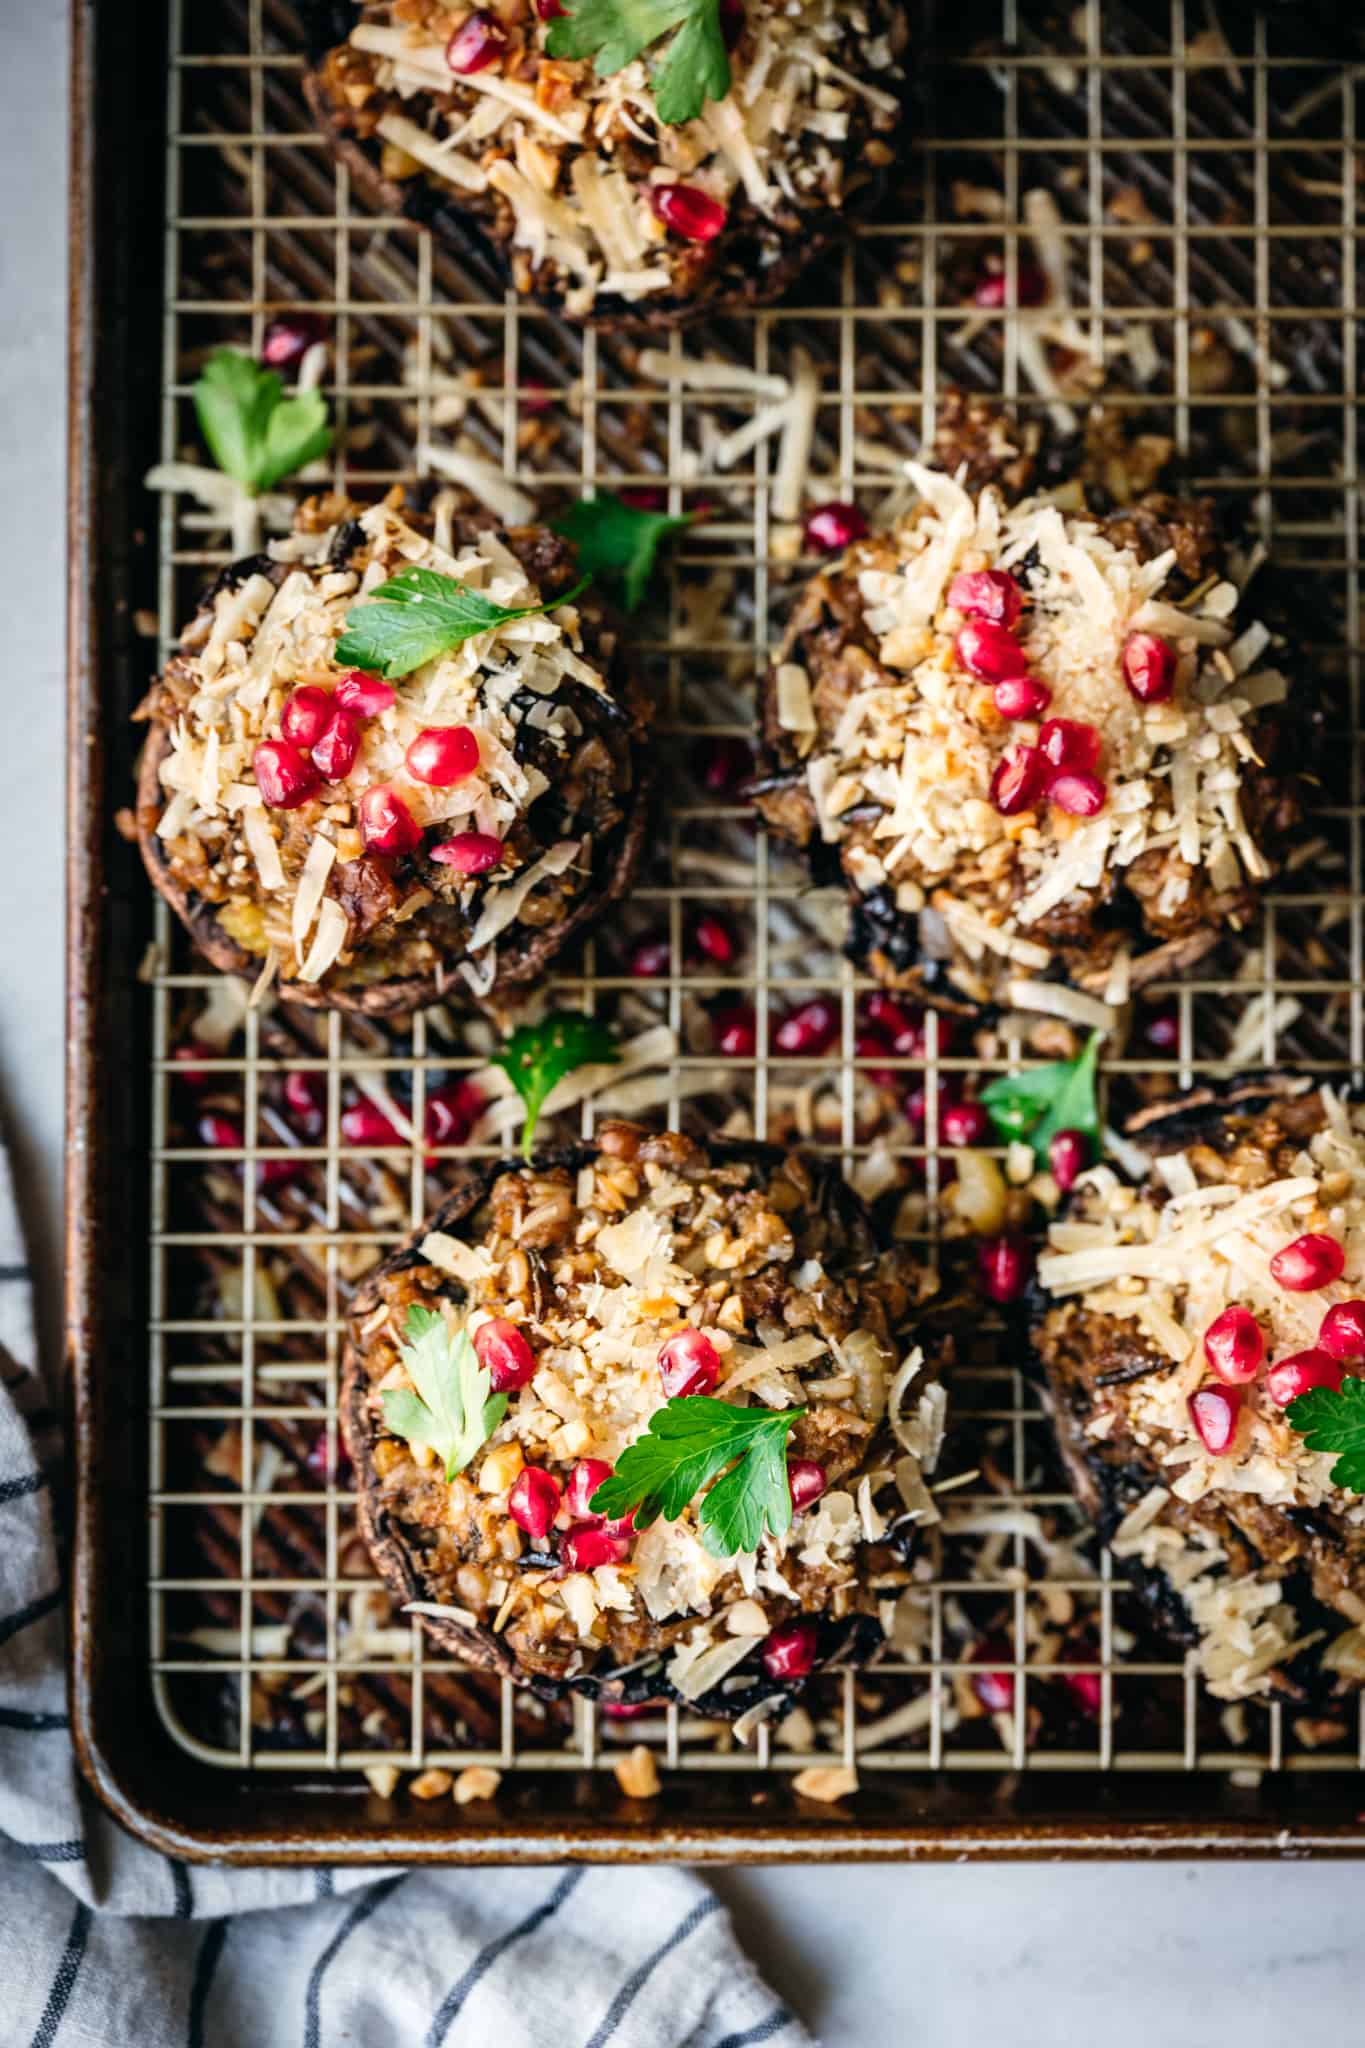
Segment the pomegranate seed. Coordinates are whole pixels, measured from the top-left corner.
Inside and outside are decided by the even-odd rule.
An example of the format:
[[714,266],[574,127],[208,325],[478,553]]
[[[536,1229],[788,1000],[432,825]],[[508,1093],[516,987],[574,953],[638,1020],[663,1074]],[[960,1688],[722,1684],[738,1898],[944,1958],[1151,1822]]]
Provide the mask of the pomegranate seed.
[[1027,676],[1028,658],[1019,643],[1006,628],[981,618],[969,618],[958,631],[953,644],[959,664],[977,678],[993,684]]
[[630,1552],[630,1537],[611,1535],[610,1530],[617,1525],[602,1525],[598,1526],[580,1525],[572,1529],[560,1540],[559,1553],[562,1565],[570,1571],[584,1571],[619,1562]]
[[662,1345],[658,1358],[658,1366],[665,1395],[669,1398],[707,1393],[716,1385],[720,1370],[719,1356],[710,1338],[701,1330],[689,1327],[676,1333]]
[[1173,696],[1176,659],[1174,650],[1167,642],[1150,633],[1140,632],[1130,636],[1123,649],[1122,666],[1127,688],[1137,700],[1144,703],[1161,703]]
[[665,512],[667,505],[667,491],[661,486],[646,485],[624,489],[619,494],[623,502],[633,509],[649,512]]
[[1264,1358],[1264,1338],[1259,1324],[1249,1311],[1239,1306],[1230,1306],[1218,1315],[1205,1332],[1203,1342],[1206,1359],[1215,1376],[1226,1385],[1241,1385],[1254,1379]]
[[732,928],[718,912],[700,912],[692,922],[689,941],[694,949],[715,965],[725,967],[732,965],[737,953],[737,943]]
[[260,360],[267,367],[278,369],[292,368],[317,343],[326,338],[327,324],[320,315],[302,311],[293,311],[288,314],[275,316],[267,323],[263,336]]
[[363,718],[378,716],[393,706],[396,700],[396,694],[390,684],[378,677],[359,671],[350,671],[337,685],[333,694],[336,703],[356,717]]
[[726,208],[708,194],[693,186],[670,182],[651,186],[648,196],[653,212],[664,225],[685,240],[704,243],[714,240],[724,229],[727,218]]
[[1337,1280],[1344,1270],[1345,1254],[1342,1246],[1336,1239],[1324,1233],[1309,1232],[1294,1240],[1271,1257],[1270,1271],[1277,1284],[1288,1292],[1314,1291]]
[[336,781],[345,777],[353,766],[360,745],[360,732],[352,716],[339,707],[333,714],[327,727],[312,749],[312,760],[325,780]]
[[1188,1399],[1188,1407],[1192,1422],[1202,1442],[1211,1455],[1223,1455],[1231,1447],[1236,1431],[1241,1399],[1240,1391],[1221,1386],[1201,1388]]
[[365,790],[358,805],[359,825],[365,845],[370,852],[382,855],[396,856],[412,852],[420,842],[421,831],[408,808],[394,790],[386,785],[378,785]]
[[[881,1034],[868,1030],[856,1032],[854,1044],[855,1058],[860,1062],[869,1062],[883,1059],[892,1048]],[[868,1078],[879,1087],[892,1088],[898,1086],[898,1077],[893,1070],[885,1067],[869,1067]]]
[[543,414],[552,407],[553,397],[549,387],[538,379],[528,378],[522,382],[520,403],[523,411],[532,416]]
[[583,1459],[576,1464],[570,1477],[565,1498],[568,1511],[575,1521],[597,1525],[602,1523],[603,1517],[592,1510],[590,1503],[593,1493],[612,1475],[613,1467],[607,1461],[600,1459]]
[[1018,676],[998,683],[992,692],[995,706],[1002,717],[1012,720],[1037,718],[1051,700],[1051,690],[1038,679],[1028,676]]
[[714,1012],[712,1020],[716,1049],[729,1057],[750,1058],[756,1053],[757,1029],[755,1012],[749,1005],[736,1005]]
[[518,1475],[508,1494],[508,1515],[538,1544],[544,1541],[560,1510],[562,1499],[560,1487],[553,1477],[541,1467],[525,1466]]
[[[971,1687],[977,1698],[988,1711],[994,1713],[1010,1713],[1013,1709],[1015,1698],[1015,1676],[1010,1670],[984,1670],[970,1674]],[[999,1645],[984,1645],[978,1654],[982,1659],[1007,1656]]]
[[940,1133],[942,1141],[950,1146],[960,1147],[978,1146],[989,1142],[992,1136],[993,1128],[988,1112],[982,1104],[973,1100],[946,1103],[940,1110]]
[[1365,1359],[1365,1300],[1355,1299],[1331,1306],[1324,1317],[1319,1331],[1318,1346],[1336,1359],[1349,1362]]
[[866,536],[868,529],[866,518],[857,503],[831,501],[814,508],[807,516],[804,528],[804,542],[808,550],[836,554]]
[[787,1470],[794,1512],[798,1512],[822,1496],[827,1489],[828,1481],[824,1468],[817,1461],[797,1458],[788,1460]]
[[840,1017],[837,1005],[825,997],[814,997],[788,1013],[778,1024],[773,1036],[774,1047],[781,1053],[800,1056],[818,1056],[828,1051],[839,1035]]
[[1283,1408],[1301,1394],[1317,1387],[1339,1388],[1345,1375],[1344,1363],[1321,1348],[1313,1347],[1288,1356],[1270,1367],[1265,1376],[1266,1389],[1272,1400]]
[[949,588],[947,602],[950,607],[965,614],[1008,629],[1016,624],[1022,612],[1023,596],[1016,579],[1007,572],[988,570],[973,572],[962,572],[955,576]]
[[603,1533],[614,1542],[628,1546],[635,1536],[635,1512],[633,1508],[622,1517],[602,1521],[600,1525]]
[[506,34],[497,19],[489,13],[481,10],[470,15],[448,39],[445,52],[446,60],[453,73],[464,76],[480,72],[499,60],[506,49]]
[[513,1391],[530,1383],[538,1369],[536,1356],[522,1330],[506,1318],[494,1318],[483,1323],[474,1331],[472,1341],[480,1363],[489,1373],[493,1392]]
[[984,1241],[978,1247],[978,1269],[981,1288],[989,1300],[1005,1306],[1019,1299],[1026,1290],[1033,1271],[1034,1259],[1033,1247],[1021,1233],[1010,1232]]
[[286,810],[297,808],[310,798],[318,786],[318,774],[312,763],[288,740],[265,740],[257,746],[253,759],[254,778],[265,802],[269,807]]
[[1040,749],[1030,746],[1017,744],[1008,748],[994,771],[990,786],[990,800],[1001,815],[1010,816],[1032,808],[1040,801],[1045,791],[1047,779],[1046,763]]
[[818,1645],[818,1627],[813,1617],[800,1616],[773,1629],[764,1641],[760,1654],[763,1667],[770,1678],[780,1681],[795,1681],[807,1677],[815,1665]]
[[387,1116],[378,1106],[367,1101],[362,1101],[345,1110],[340,1117],[341,1133],[349,1143],[373,1146],[405,1144],[406,1140]]
[[472,831],[459,834],[430,848],[430,858],[434,861],[449,866],[465,876],[477,876],[497,867],[503,859],[503,842],[492,835]]
[[198,1134],[201,1143],[213,1149],[241,1149],[244,1145],[244,1132],[242,1126],[234,1119],[217,1112],[207,1112],[199,1119]]
[[732,50],[739,41],[745,27],[745,11],[741,0],[720,0],[719,17],[722,36],[727,50]]
[[1089,1163],[1091,1143],[1084,1133],[1074,1129],[1064,1129],[1055,1134],[1049,1143],[1049,1167],[1059,1191],[1066,1193]]
[[633,946],[627,958],[629,973],[637,978],[654,979],[666,977],[671,970],[671,947],[669,939],[660,933],[645,936]]
[[1178,1049],[1180,1032],[1178,1010],[1174,1003],[1148,1011],[1142,1028],[1147,1042],[1154,1051],[1162,1053],[1173,1053]]
[[424,1136],[430,1145],[459,1145],[465,1142],[484,1105],[481,1091],[468,1078],[447,1083],[427,1095],[424,1115]]
[[1102,1710],[1103,1687],[1101,1674],[1095,1672],[1072,1672],[1064,1674],[1064,1682],[1076,1705],[1083,1714],[1090,1718],[1098,1718]]
[[305,1467],[310,1475],[325,1485],[333,1484],[344,1485],[351,1479],[353,1468],[343,1443],[324,1429],[315,1439],[305,1459]]
[[550,21],[562,17],[565,11],[561,0],[535,0],[537,15],[541,21]]
[[199,1040],[190,1040],[174,1048],[171,1057],[182,1065],[176,1078],[193,1090],[208,1084],[211,1076],[192,1063],[217,1057],[217,1049]]
[[980,279],[973,292],[973,302],[982,310],[997,310],[1012,304],[1027,307],[1041,305],[1048,298],[1048,284],[1045,274],[1034,266],[1019,264],[1016,270],[1015,297],[1010,300],[1006,274],[1002,271],[989,273]]
[[708,793],[723,796],[733,794],[753,773],[753,752],[745,740],[732,736],[717,736],[696,745],[692,754],[692,766],[694,777]]
[[316,1135],[321,1129],[325,1117],[326,1099],[325,1083],[321,1076],[300,1072],[290,1072],[285,1076],[282,1093],[291,1122],[305,1135]]
[[[636,1719],[646,1715],[651,1711],[651,1704],[644,1702],[631,1702],[604,1700],[598,1702],[598,1709],[601,1714],[611,1719],[622,1720]],[[548,4],[558,7],[558,0],[548,0]],[[538,0],[538,5],[544,4],[544,0]]]
[[1068,814],[1083,817],[1093,816],[1103,809],[1107,801],[1107,788],[1104,782],[1094,774],[1083,771],[1064,771],[1053,778],[1047,792],[1049,801]]
[[417,780],[433,786],[446,787],[465,779],[478,768],[480,760],[478,739],[473,730],[467,726],[427,728],[420,732],[407,748],[405,762],[409,773]]
[[322,736],[333,716],[335,708],[332,695],[316,686],[304,685],[292,692],[283,705],[280,718],[280,729],[283,737],[301,750],[308,751]]
[[[899,1058],[922,1058],[926,1049],[925,1021],[923,1012],[908,1008],[895,998],[882,991],[874,991],[865,998],[863,1008],[867,1024],[884,1035],[891,1049]],[[944,1034],[949,1028],[945,1019],[940,1019],[940,1052],[950,1049]]]
[[1039,733],[1039,747],[1050,766],[1057,770],[1095,771],[1102,742],[1096,728],[1086,723],[1065,719],[1052,719],[1044,723]]

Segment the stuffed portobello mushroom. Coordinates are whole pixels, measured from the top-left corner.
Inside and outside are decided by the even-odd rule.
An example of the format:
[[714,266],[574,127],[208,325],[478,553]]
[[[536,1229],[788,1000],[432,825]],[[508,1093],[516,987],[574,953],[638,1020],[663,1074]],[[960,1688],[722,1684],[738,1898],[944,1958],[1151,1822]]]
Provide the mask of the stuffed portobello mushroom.
[[816,1668],[869,1655],[882,1638],[880,1602],[894,1603],[917,1519],[933,1513],[925,1481],[937,1461],[945,1416],[936,1349],[915,1343],[933,1280],[903,1252],[879,1252],[862,1204],[826,1165],[764,1145],[711,1143],[612,1122],[589,1144],[479,1173],[361,1285],[351,1309],[343,1379],[343,1426],[357,1475],[362,1526],[380,1574],[444,1652],[521,1677],[546,1694],[570,1689],[621,1702],[681,1698],[727,1716],[772,1710]]
[[1300,808],[1281,723],[1288,664],[1243,598],[1246,567],[1220,543],[1209,503],[1142,490],[1121,506],[1092,479],[1142,454],[1078,452],[1068,475],[979,407],[961,408],[933,466],[909,465],[919,503],[892,528],[859,540],[801,591],[763,692],[756,804],[770,828],[808,851],[818,877],[840,873],[852,904],[848,953],[882,982],[948,1009],[1035,1008],[1094,1024],[1144,982],[1188,968],[1228,933],[1245,928]]
[[277,980],[279,993],[300,1003],[373,1013],[400,1012],[441,997],[492,1002],[536,977],[567,940],[629,886],[643,843],[647,800],[646,706],[625,668],[615,626],[590,594],[580,596],[571,549],[541,527],[502,530],[488,514],[457,509],[453,492],[440,494],[427,514],[404,506],[397,495],[365,509],[336,498],[305,503],[292,535],[227,571],[207,596],[141,710],[151,727],[140,770],[136,828],[148,872],[211,962],[229,972]]
[[903,13],[891,0],[864,0],[851,11],[822,0],[749,0],[744,7],[705,0],[650,20],[625,8],[616,27],[601,8],[512,0],[478,11],[428,0],[388,0],[388,4],[313,8],[314,66],[305,83],[310,105],[365,192],[386,209],[428,222],[458,249],[477,248],[523,293],[577,316],[615,325],[671,326],[702,314],[769,303],[869,193],[892,162],[900,110]]
[[1302,1078],[1255,1076],[1143,1114],[1134,1132],[1154,1155],[1150,1175],[1136,1188],[1102,1165],[1080,1180],[1038,1266],[1045,1301],[1033,1332],[1063,1458],[1080,1501],[1168,1634],[1191,1650],[1211,1694],[1227,1701],[1265,1693],[1298,1700],[1359,1686],[1365,1672],[1365,1498],[1340,1481],[1335,1452],[1319,1446],[1298,1397],[1354,1384],[1365,1365],[1365,1110]]

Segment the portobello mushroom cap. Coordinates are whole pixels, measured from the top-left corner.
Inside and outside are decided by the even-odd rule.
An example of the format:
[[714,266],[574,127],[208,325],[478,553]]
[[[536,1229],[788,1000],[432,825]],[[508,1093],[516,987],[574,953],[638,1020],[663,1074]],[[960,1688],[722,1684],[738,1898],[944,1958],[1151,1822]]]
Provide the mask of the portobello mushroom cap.
[[[1060,1211],[1032,1304],[1032,1339],[1061,1460],[1074,1492],[1164,1636],[1195,1655],[1211,1694],[1226,1700],[1268,1694],[1309,1703],[1358,1687],[1365,1678],[1365,1644],[1354,1633],[1365,1614],[1365,1499],[1331,1483],[1332,1454],[1309,1453],[1266,1387],[1265,1372],[1276,1360],[1312,1346],[1326,1306],[1365,1291],[1359,1248],[1365,1213],[1365,1110],[1326,1097],[1309,1077],[1270,1072],[1239,1076],[1138,1113],[1125,1131],[1153,1154],[1153,1170],[1135,1187],[1110,1166],[1082,1180]],[[1237,1434],[1223,1455],[1206,1452],[1189,1413],[1193,1391],[1221,1384],[1208,1368],[1202,1337],[1222,1305],[1249,1307],[1267,1340],[1257,1380],[1240,1388]],[[1322,1291],[1286,1292],[1269,1275],[1269,1256],[1305,1230],[1321,1228],[1348,1243],[1348,1263],[1340,1281]],[[1183,1219],[1209,1217],[1207,1189],[1227,1208],[1235,1264],[1210,1242],[1185,1248],[1171,1200],[1182,1193]],[[1075,1243],[1068,1226],[1094,1225],[1093,1244],[1113,1243],[1113,1256],[1092,1285],[1077,1288],[1064,1263]],[[1155,1243],[1171,1248],[1154,1273],[1126,1274],[1125,1246],[1141,1256]],[[1303,1177],[1319,1183],[1319,1193],[1277,1200],[1257,1191]],[[1239,1223],[1234,1203],[1261,1202],[1261,1213]]]
[[[210,726],[194,727],[196,698],[208,703],[227,669],[206,678],[204,663],[218,624],[255,589],[258,596],[238,627],[248,661],[255,636],[308,577],[321,608],[303,643],[289,643],[259,705],[245,715],[249,729],[224,790],[251,784],[255,745],[279,734],[281,705],[296,683],[331,689],[343,677],[328,648],[368,566],[390,556],[393,572],[429,550],[437,525],[431,513],[390,503],[365,508],[334,498],[307,502],[279,558],[269,552],[234,563],[213,584],[139,713],[150,725],[138,768],[136,830],[146,872],[213,966],[255,980],[265,964],[267,935],[275,930],[279,994],[294,1003],[373,1015],[404,1013],[437,1000],[477,1001],[491,1007],[539,978],[556,955],[634,882],[646,838],[652,770],[645,739],[650,708],[628,670],[615,619],[590,589],[575,601],[576,666],[594,665],[601,684],[591,685],[566,669],[549,690],[524,688],[507,701],[495,666],[527,651],[504,643],[433,710],[430,686],[439,661],[399,681],[397,709],[376,722],[360,717],[361,748],[353,770],[294,809],[256,808],[277,848],[284,886],[268,887],[236,813],[219,808],[163,835],[179,731],[201,746]],[[474,823],[473,815],[442,817],[450,791],[414,780],[404,768],[403,744],[428,718],[434,726],[470,721],[504,751],[478,766],[500,803],[500,830],[516,861],[470,879],[429,857],[432,846]],[[543,527],[501,529],[491,515],[463,510],[442,525],[442,561],[492,541],[505,571],[519,565],[534,593],[551,602],[576,579],[572,548]],[[337,847],[324,892],[346,911],[342,956],[317,977],[301,978],[307,948],[289,944],[290,913],[310,849],[325,821]],[[495,940],[492,979],[483,945],[476,974],[466,946],[492,896],[555,846],[578,839],[580,850],[563,873],[545,873]],[[423,836],[409,853],[380,855],[361,842],[355,807],[366,786],[394,779]],[[221,761],[236,730],[218,716]],[[351,595],[321,592],[349,572]],[[525,778],[520,804],[507,791],[517,777]]]
[[[1165,449],[1115,441],[1102,425],[1086,444],[1049,445],[1037,428],[1017,430],[996,407],[952,393],[940,417],[932,465],[916,473],[921,503],[893,529],[858,541],[802,588],[760,690],[758,757],[751,793],[767,827],[806,852],[816,884],[842,879],[851,905],[847,954],[885,985],[962,1015],[1031,1007],[1095,1023],[1094,1001],[1119,1002],[1148,982],[1190,970],[1230,931],[1244,930],[1301,814],[1300,768],[1316,713],[1297,704],[1290,720],[1277,700],[1284,679],[1241,673],[1279,667],[1242,603],[1209,503],[1146,489]],[[987,623],[989,633],[1007,632],[1043,692],[1027,716],[1003,708],[984,657],[969,671],[959,636],[981,622],[947,601],[957,575],[1002,566],[1023,615]],[[1136,632],[1165,641],[1179,657],[1172,694],[1143,703],[1124,680],[1123,654]],[[1065,984],[1083,1000],[1038,995],[1038,983]],[[1111,486],[1127,478],[1130,497],[1117,504]],[[1021,787],[1010,794],[1001,778],[1017,768]],[[1062,727],[1073,753],[1056,754]]]
[[[682,1698],[699,1711],[729,1718],[801,1686],[764,1670],[762,1632],[804,1613],[816,1623],[816,1669],[869,1657],[883,1640],[871,1578],[905,1561],[915,1525],[889,1472],[900,1461],[928,1475],[937,1456],[942,1400],[934,1381],[950,1340],[940,1319],[929,1360],[897,1373],[917,1328],[934,1281],[902,1251],[879,1252],[864,1205],[827,1165],[768,1145],[710,1142],[608,1122],[595,1141],[487,1166],[446,1199],[420,1230],[362,1281],[351,1307],[343,1362],[341,1423],[356,1473],[361,1527],[380,1575],[400,1603],[425,1602],[456,1611],[419,1616],[435,1649],[518,1678],[548,1698],[568,1691],[624,1703]],[[657,1360],[662,1340],[690,1324],[699,1320],[721,1353],[717,1397],[734,1400],[738,1368],[749,1400],[773,1407],[800,1402],[787,1452],[822,1465],[827,1489],[749,1561],[713,1558],[698,1537],[699,1496],[676,1522],[658,1521],[622,1541],[619,1565],[569,1573],[559,1553],[570,1525],[567,1507],[537,1543],[509,1517],[508,1492],[521,1461],[546,1469],[565,1493],[579,1458],[617,1460],[665,1401]],[[514,1320],[539,1360],[535,1381],[519,1390],[487,1443],[453,1479],[386,1426],[382,1391],[403,1381],[397,1335],[413,1304],[445,1311],[453,1329],[501,1315]],[[687,1669],[719,1644],[725,1668],[714,1684],[688,1682]],[[818,1389],[849,1366],[855,1393]],[[897,1431],[884,1415],[894,1375]],[[738,1634],[748,1647],[725,1662]]]
[[[744,130],[790,77],[799,115],[803,95],[813,117],[723,140],[710,102],[699,120],[671,127],[654,116],[649,54],[609,79],[598,78],[590,62],[547,57],[544,46],[553,21],[527,0],[517,21],[500,11],[505,44],[484,66],[460,76],[445,62],[446,36],[392,24],[393,4],[363,7],[348,0],[317,0],[304,8],[310,67],[303,84],[309,108],[370,203],[428,227],[500,289],[509,282],[539,304],[617,331],[671,329],[705,315],[740,313],[778,300],[808,262],[876,200],[895,161],[905,83],[899,62],[906,36],[905,9],[894,0],[868,0],[857,38],[831,0],[801,0],[796,8],[752,0],[728,59],[738,82],[757,60],[765,74],[755,114],[733,92],[724,103]],[[486,79],[541,110],[531,118],[510,99],[501,122],[455,153],[455,175],[443,175],[379,129],[395,117],[443,146],[473,117],[490,118]],[[688,189],[717,214],[691,234],[663,225],[648,196],[663,186]],[[524,177],[518,137],[538,148],[545,175],[538,191]],[[614,108],[600,147],[584,148],[585,125],[601,107]],[[624,83],[633,117],[618,111]],[[840,70],[815,70],[831,54]],[[633,272],[640,285],[612,285]]]

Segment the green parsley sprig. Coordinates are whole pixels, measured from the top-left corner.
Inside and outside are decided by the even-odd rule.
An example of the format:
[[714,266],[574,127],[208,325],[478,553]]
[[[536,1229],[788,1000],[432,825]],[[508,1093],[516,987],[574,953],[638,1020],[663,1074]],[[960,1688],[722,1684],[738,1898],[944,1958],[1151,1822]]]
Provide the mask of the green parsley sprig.
[[666,50],[653,67],[650,80],[659,120],[669,126],[697,119],[707,99],[723,101],[731,90],[731,70],[720,20],[719,0],[563,0],[563,12],[549,27],[545,46],[551,56],[593,60],[598,77],[616,74],[665,36],[672,36]]
[[519,1027],[493,1059],[508,1075],[527,1108],[521,1147],[524,1158],[530,1160],[539,1112],[559,1079],[587,1064],[616,1064],[619,1056],[607,1026],[601,1020],[576,1012],[555,1012],[538,1023]]
[[573,542],[581,567],[591,575],[619,585],[624,609],[631,613],[638,607],[652,572],[659,547],[666,538],[689,527],[698,515],[672,515],[647,511],[631,506],[608,492],[590,500],[582,500],[551,522],[553,530]]
[[490,1374],[480,1362],[466,1330],[452,1335],[440,1313],[414,1304],[408,1308],[400,1357],[414,1387],[384,1389],[381,1396],[386,1426],[411,1444],[429,1446],[440,1456],[447,1482],[464,1469],[501,1421],[509,1403],[507,1393],[492,1394]]
[[392,680],[402,677],[481,632],[573,602],[590,580],[586,575],[568,591],[533,605],[508,608],[440,572],[412,565],[405,568],[348,611],[345,629],[335,648],[335,662]]
[[642,1531],[660,1517],[676,1521],[703,1486],[724,1471],[702,1500],[699,1518],[704,1546],[717,1559],[755,1550],[765,1533],[781,1535],[792,1523],[792,1503],[786,1456],[787,1438],[804,1409],[743,1408],[705,1395],[674,1396],[652,1416],[648,1429],[620,1455],[612,1475],[596,1490],[588,1505],[611,1520],[635,1510],[635,1527]]
[[210,358],[194,387],[193,397],[200,430],[218,467],[253,497],[269,490],[282,479],[327,453],[333,442],[324,398],[318,390],[286,394],[280,376],[239,351],[223,348]]
[[1365,1493],[1365,1379],[1354,1375],[1344,1378],[1339,1389],[1322,1386],[1311,1389],[1290,1402],[1285,1412],[1292,1427],[1303,1436],[1308,1450],[1338,1454],[1330,1475],[1331,1484],[1356,1493]]
[[1096,1091],[1096,1070],[1101,1034],[1094,1031],[1082,1053],[1073,1061],[1054,1062],[1016,1075],[1000,1076],[978,1092],[1002,1144],[1022,1139],[1030,1145],[1040,1166],[1047,1164],[1050,1141],[1060,1130],[1078,1130],[1088,1137],[1097,1150],[1100,1128]]

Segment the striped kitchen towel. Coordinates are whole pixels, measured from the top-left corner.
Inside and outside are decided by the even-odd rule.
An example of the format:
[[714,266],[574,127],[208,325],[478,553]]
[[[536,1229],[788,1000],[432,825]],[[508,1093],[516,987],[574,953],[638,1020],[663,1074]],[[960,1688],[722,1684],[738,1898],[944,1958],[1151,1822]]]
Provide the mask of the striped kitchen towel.
[[360,2048],[432,2048],[494,2042],[505,2048],[738,2048],[763,2042],[809,2048],[809,2036],[743,1958],[721,1905],[696,1877],[680,1870],[564,1869],[230,1871],[178,1863],[124,1834],[84,1791],[70,1745],[63,1676],[63,1608],[52,1504],[61,1451],[57,1422],[35,1371],[31,1297],[4,1150],[0,1149],[0,1770],[0,2040],[9,2048],[294,2048],[346,2041]]

